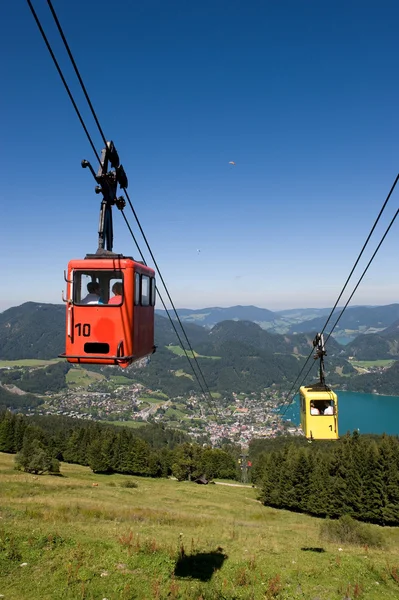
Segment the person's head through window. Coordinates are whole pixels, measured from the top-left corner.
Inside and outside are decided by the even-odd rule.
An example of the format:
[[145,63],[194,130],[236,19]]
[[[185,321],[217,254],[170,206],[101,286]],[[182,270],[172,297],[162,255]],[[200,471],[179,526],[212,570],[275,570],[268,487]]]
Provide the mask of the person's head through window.
[[326,402],[324,408],[323,414],[326,415],[333,415],[334,413],[334,407],[332,403],[330,402]]
[[112,293],[115,295],[109,300],[109,304],[121,304],[122,302],[122,295],[123,289],[122,282],[118,282],[113,283],[112,289]]
[[100,295],[101,293],[100,285],[97,281],[92,281],[87,284],[87,289],[88,293],[85,298],[82,299],[81,303],[84,304],[96,304],[101,303]]
[[87,289],[89,293],[95,294],[99,296],[100,294],[100,287],[98,282],[89,282],[87,285]]
[[316,407],[314,402],[311,402],[310,405],[310,414],[313,415],[320,415],[320,412],[318,408]]

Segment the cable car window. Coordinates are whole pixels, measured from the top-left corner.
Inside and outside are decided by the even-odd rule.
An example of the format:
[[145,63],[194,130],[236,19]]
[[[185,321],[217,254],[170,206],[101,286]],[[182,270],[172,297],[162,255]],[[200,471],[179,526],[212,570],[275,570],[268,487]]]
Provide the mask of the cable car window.
[[[116,294],[112,293],[112,288],[115,283],[119,282],[123,289],[123,277],[121,272],[112,270],[84,271],[75,271],[73,277],[73,303],[79,305],[107,305],[110,298]],[[122,294],[119,304],[123,303],[122,302],[123,295]],[[114,300],[113,304],[116,304]]]
[[329,413],[325,413],[326,404],[326,400],[315,400],[310,402],[310,414],[313,415],[322,415],[327,414]]
[[136,306],[140,305],[140,275],[139,273],[135,273],[134,290],[134,305]]
[[151,278],[151,287],[150,304],[151,306],[155,306],[156,298],[156,285],[155,278]]
[[144,306],[149,306],[150,304],[150,279],[149,277],[145,275],[141,275],[141,305]]

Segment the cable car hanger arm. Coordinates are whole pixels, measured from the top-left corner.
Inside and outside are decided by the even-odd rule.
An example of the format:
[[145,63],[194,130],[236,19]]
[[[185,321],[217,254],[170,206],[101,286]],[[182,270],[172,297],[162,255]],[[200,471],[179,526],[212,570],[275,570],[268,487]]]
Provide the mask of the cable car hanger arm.
[[322,386],[327,387],[325,381],[324,357],[327,355],[324,344],[324,337],[322,333],[317,333],[313,341],[313,345],[316,350],[314,357],[315,360],[320,359],[319,371],[320,383]]
[[[101,202],[98,235],[98,248],[97,253],[101,254],[105,251],[113,252],[113,235],[112,206],[115,204],[120,211],[127,205],[123,196],[117,197],[117,186],[124,188],[128,188],[128,180],[125,171],[119,161],[119,157],[116,149],[112,141],[109,141],[101,153],[100,164],[97,175],[89,161],[83,160],[81,164],[84,169],[88,167],[98,185],[95,188],[95,193],[104,195]],[[108,172],[109,164],[113,168]]]

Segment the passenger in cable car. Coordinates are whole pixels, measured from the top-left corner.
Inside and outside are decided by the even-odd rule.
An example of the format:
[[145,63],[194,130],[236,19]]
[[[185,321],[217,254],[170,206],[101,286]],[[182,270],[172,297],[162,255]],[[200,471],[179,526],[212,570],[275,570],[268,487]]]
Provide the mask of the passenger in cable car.
[[310,414],[313,415],[320,415],[320,410],[315,406],[314,402],[311,402],[310,405]]
[[325,407],[323,414],[326,415],[333,415],[334,413],[334,407],[332,403],[327,403],[326,402]]
[[81,300],[80,304],[103,304],[100,297],[101,291],[99,283],[94,281],[94,282],[90,281],[87,285],[88,294]]
[[122,282],[117,281],[113,284],[112,289],[112,293],[115,295],[109,300],[108,304],[122,304],[122,293],[123,289]]

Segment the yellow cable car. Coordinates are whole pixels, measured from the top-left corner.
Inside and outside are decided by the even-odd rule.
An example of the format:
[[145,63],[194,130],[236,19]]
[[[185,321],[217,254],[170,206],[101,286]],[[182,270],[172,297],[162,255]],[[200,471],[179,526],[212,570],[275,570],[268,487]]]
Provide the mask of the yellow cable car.
[[319,383],[300,387],[300,404],[301,426],[306,438],[317,440],[329,440],[338,439],[338,399],[336,393],[331,390],[326,386]]
[[300,413],[301,427],[306,438],[312,440],[335,440],[339,438],[338,429],[338,396],[325,384],[324,365],[324,357],[326,354],[324,347],[324,341],[323,334],[317,334],[313,342],[314,347],[316,347],[316,355],[313,357],[320,360],[320,381],[317,383],[300,387]]

